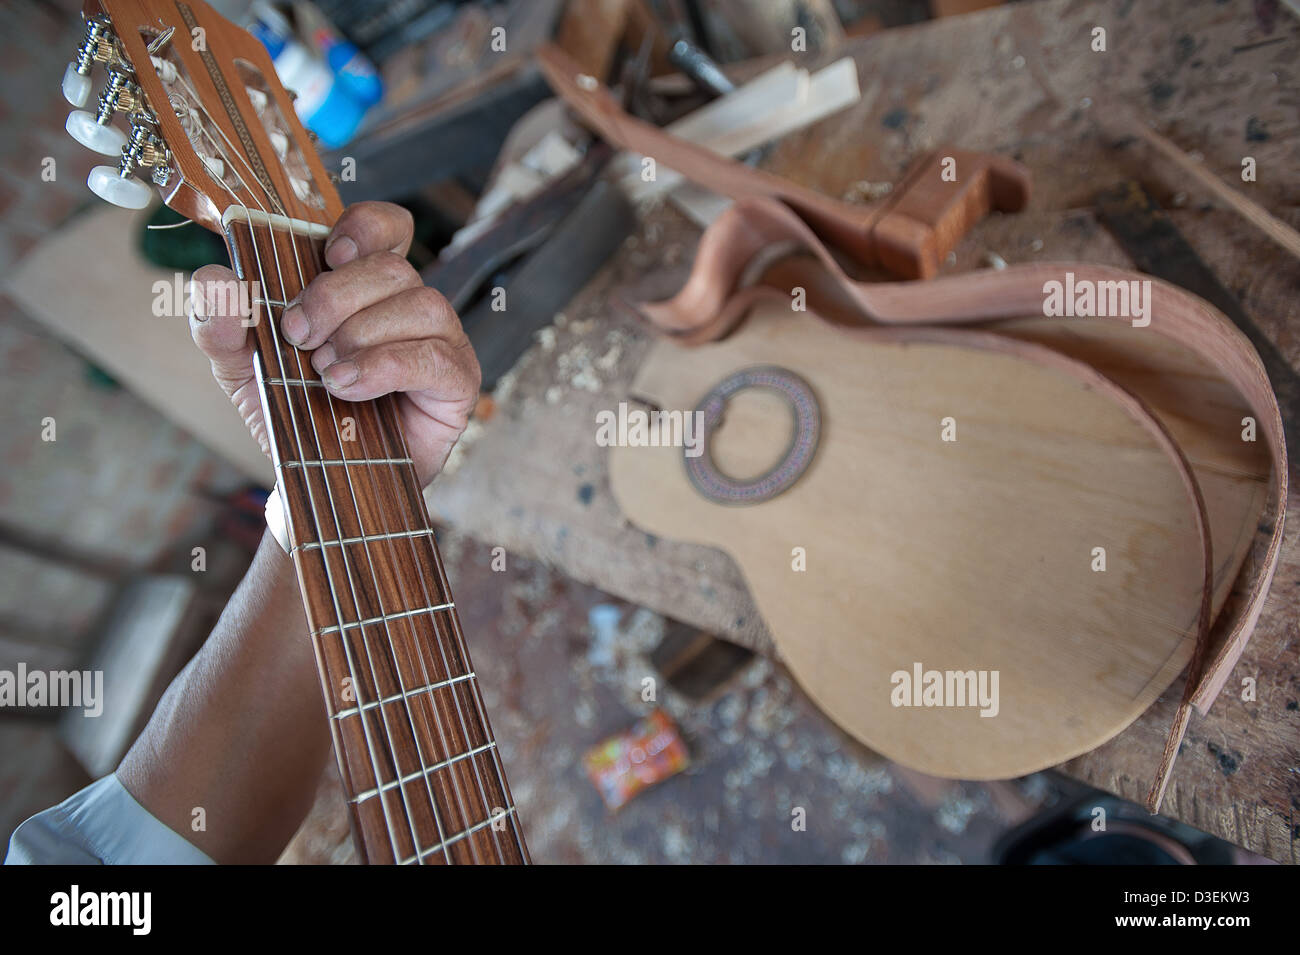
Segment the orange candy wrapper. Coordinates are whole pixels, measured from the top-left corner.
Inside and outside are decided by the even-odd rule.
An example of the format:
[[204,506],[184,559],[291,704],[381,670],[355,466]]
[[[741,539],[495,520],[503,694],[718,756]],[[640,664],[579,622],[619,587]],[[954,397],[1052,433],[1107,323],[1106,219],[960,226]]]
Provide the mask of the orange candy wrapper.
[[672,719],[661,710],[657,709],[629,729],[610,737],[588,750],[583,759],[585,769],[610,810],[617,810],[640,792],[680,772],[689,765],[689,754]]

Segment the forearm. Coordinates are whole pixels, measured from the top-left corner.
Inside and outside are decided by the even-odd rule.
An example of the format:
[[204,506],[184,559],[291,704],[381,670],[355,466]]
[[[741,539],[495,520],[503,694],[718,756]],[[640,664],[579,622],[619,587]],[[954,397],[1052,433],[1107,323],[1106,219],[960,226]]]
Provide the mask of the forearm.
[[[311,643],[291,562],[267,533],[249,569],[202,649],[166,691],[149,723],[120,764],[118,775],[124,785],[145,808],[219,862],[271,862],[278,856],[310,807],[331,744]],[[197,808],[204,810],[204,829],[193,827]]]

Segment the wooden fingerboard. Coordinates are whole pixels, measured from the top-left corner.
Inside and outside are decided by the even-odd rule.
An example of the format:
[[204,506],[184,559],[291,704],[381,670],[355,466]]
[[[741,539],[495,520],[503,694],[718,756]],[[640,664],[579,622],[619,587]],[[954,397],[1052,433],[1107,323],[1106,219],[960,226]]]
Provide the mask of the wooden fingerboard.
[[256,367],[289,534],[340,769],[361,857],[369,863],[527,863],[529,859],[513,802],[393,398],[351,403],[329,395],[305,354],[281,339],[278,325],[283,308],[324,266],[321,240],[268,224],[236,221],[227,232],[236,275],[252,288]]

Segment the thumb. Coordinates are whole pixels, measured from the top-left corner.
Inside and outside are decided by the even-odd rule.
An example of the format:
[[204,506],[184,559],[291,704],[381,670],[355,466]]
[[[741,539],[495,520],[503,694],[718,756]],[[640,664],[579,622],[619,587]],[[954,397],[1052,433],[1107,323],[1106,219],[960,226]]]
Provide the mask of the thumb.
[[221,266],[211,265],[197,270],[192,276],[189,320],[192,337],[202,352],[209,358],[214,376],[223,389],[231,396],[253,377],[253,351],[248,324],[251,319],[251,300],[248,292],[232,271]]

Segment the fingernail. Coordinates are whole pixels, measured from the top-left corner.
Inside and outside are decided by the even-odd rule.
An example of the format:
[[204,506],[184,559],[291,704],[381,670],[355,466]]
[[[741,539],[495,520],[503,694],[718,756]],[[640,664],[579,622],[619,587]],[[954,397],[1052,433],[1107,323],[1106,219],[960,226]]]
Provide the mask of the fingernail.
[[323,371],[335,362],[337,355],[336,349],[332,343],[327,341],[314,351],[311,357],[311,363],[318,373]]
[[191,286],[190,293],[190,299],[191,313],[197,322],[204,323],[207,321],[206,308],[206,296],[203,286],[196,283]]
[[301,304],[294,302],[287,306],[282,316],[281,328],[285,338],[293,344],[298,345],[304,342],[310,333],[310,325]]
[[348,361],[339,361],[329,366],[322,375],[322,379],[327,387],[336,390],[344,388],[355,382],[359,376],[359,370],[355,363]]
[[347,236],[338,236],[327,243],[325,250],[325,260],[332,268],[336,268],[355,259],[358,254],[358,248],[354,240]]

